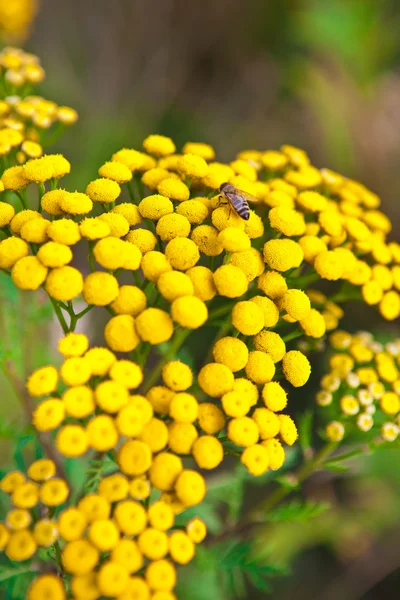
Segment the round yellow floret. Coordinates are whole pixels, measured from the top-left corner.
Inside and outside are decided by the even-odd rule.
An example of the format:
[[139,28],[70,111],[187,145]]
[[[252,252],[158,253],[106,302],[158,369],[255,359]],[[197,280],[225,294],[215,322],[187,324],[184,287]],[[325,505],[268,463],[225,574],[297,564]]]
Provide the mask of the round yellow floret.
[[58,378],[58,373],[54,366],[47,366],[35,370],[29,378],[27,384],[27,388],[31,396],[38,397],[52,393],[57,388]]
[[50,221],[43,219],[33,219],[29,221],[22,226],[20,230],[20,234],[21,238],[30,243],[35,243],[39,244],[45,242],[47,239],[47,231]]
[[201,252],[207,256],[216,256],[222,253],[223,249],[222,245],[218,239],[218,230],[213,227],[209,225],[200,225],[192,231],[190,238],[195,242]]
[[142,170],[145,165],[146,161],[146,155],[136,150],[124,148],[112,155],[112,161],[122,164],[129,168],[131,172],[132,171]]
[[180,202],[189,200],[190,195],[190,191],[186,184],[179,180],[174,177],[167,177],[160,182],[157,187],[158,192],[164,196],[173,200],[180,201]]
[[225,423],[225,418],[223,412],[213,403],[206,402],[199,404],[198,415],[198,420],[200,428],[205,432],[209,434],[214,434],[220,431],[224,427]]
[[204,498],[206,491],[206,487],[204,479],[201,474],[189,469],[185,469],[178,477],[175,484],[175,491],[179,500],[187,507],[199,504]]
[[303,251],[305,260],[311,263],[313,263],[318,254],[322,253],[327,251],[327,247],[324,241],[320,238],[316,236],[312,235],[305,235],[299,239],[299,243]]
[[121,193],[121,189],[118,183],[111,179],[101,178],[93,181],[89,183],[86,189],[86,194],[93,202],[97,202],[105,204],[113,202],[118,198]]
[[0,268],[7,269],[11,267],[20,259],[27,256],[29,252],[29,248],[27,242],[17,237],[12,236],[0,241]]
[[151,195],[153,196],[148,196],[141,201],[138,208],[140,213],[143,218],[148,218],[153,220],[157,220],[166,215],[173,213],[174,209],[171,200],[167,197],[163,195]]
[[279,362],[283,357],[286,351],[286,346],[280,335],[271,331],[263,330],[255,336],[254,335],[253,341],[255,350],[258,350],[266,353],[270,355],[274,363]]
[[207,174],[208,170],[208,165],[204,159],[200,155],[190,153],[186,153],[178,159],[177,164],[178,171],[183,175],[190,178],[202,178]]
[[130,315],[122,314],[112,318],[108,322],[104,330],[104,336],[108,346],[115,352],[129,352],[135,349],[140,342],[140,340],[135,328],[135,319]]
[[164,254],[160,252],[156,251],[148,251],[143,257],[141,263],[141,268],[143,272],[145,278],[154,283],[158,282],[158,279],[162,274],[173,270],[171,265]]
[[124,264],[127,258],[127,243],[120,239],[112,236],[109,236],[98,241],[95,246],[93,251],[96,261],[103,267],[107,269],[114,270],[123,267]]
[[249,282],[253,281],[256,277],[261,275],[264,272],[265,266],[261,253],[254,248],[250,248],[250,249],[238,252],[234,252],[229,259],[229,263],[241,269]]
[[206,322],[208,315],[207,305],[201,300],[195,296],[179,296],[181,297],[174,299],[171,305],[171,313],[173,320],[183,327],[191,329],[196,329],[202,326]]
[[255,444],[255,445],[245,448],[241,456],[241,461],[243,465],[245,465],[249,472],[254,476],[259,476],[263,474],[268,470],[270,463],[269,454],[267,450],[263,445],[259,444]]
[[295,387],[301,387],[308,381],[311,371],[311,366],[306,356],[299,351],[292,350],[286,353],[283,358],[282,367],[285,378]]
[[268,217],[272,228],[282,233],[287,236],[297,236],[302,235],[305,231],[305,222],[302,214],[286,206],[279,206],[272,208],[269,212]]
[[129,242],[137,246],[143,255],[150,251],[154,250],[154,249],[157,244],[157,240],[154,234],[150,231],[146,229],[139,228],[129,231],[125,239]]
[[297,429],[293,420],[287,415],[277,415],[280,422],[280,436],[283,441],[290,446],[294,444],[298,436]]
[[54,176],[54,171],[52,162],[47,155],[37,159],[29,160],[23,167],[23,173],[25,177],[28,181],[38,183],[42,183],[50,179]]
[[113,208],[110,212],[114,214],[118,214],[123,216],[127,221],[131,227],[139,224],[142,220],[140,213],[137,206],[131,203],[123,203],[119,204]]
[[189,220],[185,217],[177,213],[173,213],[164,216],[159,219],[156,230],[162,241],[167,242],[177,237],[188,237],[191,230],[191,226]]
[[206,469],[214,469],[223,461],[224,451],[221,442],[213,436],[199,436],[192,446],[192,454],[199,468]]
[[275,373],[275,365],[269,354],[256,350],[249,353],[249,357],[245,368],[246,376],[256,384],[264,384],[272,380]]
[[86,302],[98,306],[105,306],[114,301],[117,297],[119,292],[118,281],[113,275],[102,272],[94,272],[87,276],[84,281],[83,292],[83,296]]
[[278,412],[282,410],[286,407],[287,403],[287,395],[285,391],[278,382],[271,381],[266,383],[263,388],[262,393],[262,397],[265,404],[268,409],[274,412]]
[[194,294],[194,289],[193,284],[189,276],[179,271],[170,271],[160,275],[157,281],[157,286],[162,296],[170,302],[181,296],[190,296]]
[[270,240],[265,243],[263,251],[265,261],[271,269],[283,272],[289,269],[300,266],[304,257],[303,251],[300,245],[292,240],[286,239],[279,239],[275,240]]
[[[400,295],[396,291],[392,290],[385,293],[379,305],[379,310],[382,316],[387,320],[391,321],[399,317],[400,313]],[[20,260],[26,260],[25,258]]]
[[264,325],[264,314],[261,308],[253,301],[241,301],[235,305],[232,311],[232,324],[236,329],[245,335],[255,335],[260,332]]
[[182,149],[183,154],[190,153],[188,154],[196,155],[201,157],[207,161],[213,160],[215,156],[215,152],[213,148],[209,144],[198,142],[186,142]]
[[192,224],[200,224],[207,219],[208,215],[208,210],[206,206],[200,201],[195,199],[184,201],[179,204],[176,209],[176,213],[177,213],[187,218],[188,221]]
[[92,210],[93,206],[92,200],[85,194],[77,192],[72,193],[65,191],[60,199],[59,204],[60,208],[66,213],[77,215],[81,215],[89,213]]
[[79,241],[81,237],[79,227],[79,225],[73,221],[69,219],[59,219],[61,220],[54,221],[50,224],[47,230],[47,234],[49,238],[56,242],[68,245],[74,245]]
[[147,137],[143,142],[143,149],[150,154],[157,156],[166,156],[175,152],[176,148],[174,143],[171,138],[157,134],[152,134]]
[[244,230],[245,222],[229,205],[220,206],[213,211],[211,217],[213,225],[220,231],[229,227],[234,227],[239,229]]
[[128,167],[124,164],[113,161],[109,161],[104,164],[100,168],[98,172],[101,177],[115,181],[120,184],[128,182],[132,179],[132,173]]
[[127,314],[134,317],[141,313],[146,308],[147,300],[146,296],[142,290],[136,286],[124,285],[119,288],[118,295],[111,305],[111,308],[118,314]]
[[0,202],[0,228],[4,227],[10,223],[15,214],[15,210],[13,206],[12,205],[5,202]]
[[307,316],[310,311],[311,307],[310,301],[307,295],[303,291],[295,289],[289,289],[283,296],[279,301],[279,305],[281,310],[285,310],[292,319],[297,320],[303,319]]
[[21,189],[28,185],[29,181],[26,176],[24,170],[24,166],[15,166],[9,168],[5,170],[1,178],[1,181],[4,186],[4,189],[8,190],[7,189],[16,191]]
[[200,370],[198,377],[198,383],[202,390],[211,397],[219,397],[232,390],[234,382],[234,377],[232,372],[225,364],[209,363]]
[[277,307],[275,303],[269,298],[257,295],[250,300],[254,303],[262,310],[264,319],[264,327],[274,327],[279,319],[279,312]]
[[31,220],[36,219],[43,219],[39,212],[31,210],[22,210],[15,215],[12,220],[10,226],[12,233],[19,234],[22,228],[25,224]]
[[108,212],[102,214],[97,218],[108,224],[110,231],[110,235],[114,236],[119,238],[124,236],[128,233],[130,228],[129,223],[125,217],[121,214]]
[[197,266],[188,270],[186,273],[190,278],[192,282],[194,290],[194,295],[205,301],[211,300],[215,296],[217,292],[214,281],[212,271],[206,267],[201,266]]
[[345,265],[341,256],[337,253],[333,251],[326,251],[318,254],[315,259],[314,263],[314,267],[317,272],[322,278],[330,280],[337,280],[341,278],[344,272]]
[[326,331],[326,326],[325,321],[321,313],[316,310],[312,308],[308,313],[305,318],[299,320],[299,323],[303,330],[306,335],[315,338],[319,338],[323,337]]
[[137,332],[141,339],[154,345],[168,341],[172,337],[173,331],[173,323],[169,314],[161,309],[155,308],[147,308],[137,317],[135,323]]
[[165,255],[172,267],[178,270],[186,270],[192,267],[194,267],[200,258],[199,250],[195,242],[190,239],[178,237],[171,240],[167,245],[165,249]]
[[243,417],[234,418],[229,422],[228,429],[228,436],[231,441],[237,445],[245,447],[251,446],[257,443],[259,436],[259,430],[255,421],[247,416]]
[[239,371],[245,367],[247,363],[249,354],[248,349],[245,343],[238,339],[233,337],[223,337],[214,344],[213,353],[214,360],[218,363],[224,364],[233,372]]
[[162,377],[165,384],[172,390],[177,392],[184,391],[190,387],[191,387],[193,379],[193,375],[189,366],[176,359],[175,361],[171,361],[165,364],[162,370]]
[[40,247],[37,253],[37,256],[42,264],[47,267],[62,267],[68,264],[72,260],[73,256],[72,252],[69,246],[55,242],[47,242]]
[[46,278],[48,270],[39,260],[36,256],[26,256],[19,259],[12,267],[11,276],[14,283],[17,287],[23,290],[36,290],[42,285]]
[[61,266],[63,267],[54,268],[47,277],[46,282],[46,290],[51,297],[59,301],[67,302],[78,296],[83,291],[83,277],[79,270],[73,267],[67,266]]
[[111,232],[110,226],[105,222],[100,219],[95,217],[96,218],[85,218],[79,225],[81,236],[90,240],[95,240],[103,238],[109,236]]
[[248,290],[248,282],[246,276],[240,268],[236,266],[227,264],[229,265],[223,265],[216,270],[213,275],[216,288],[220,295],[231,298],[240,297]]

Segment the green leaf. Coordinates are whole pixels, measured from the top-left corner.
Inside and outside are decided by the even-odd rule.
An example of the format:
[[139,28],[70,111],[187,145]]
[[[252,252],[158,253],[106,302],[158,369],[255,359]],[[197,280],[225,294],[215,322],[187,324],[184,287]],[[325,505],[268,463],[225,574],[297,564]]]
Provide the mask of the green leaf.
[[312,447],[312,429],[314,416],[314,412],[311,410],[306,410],[302,415],[299,420],[298,424],[299,442],[303,455],[306,455]]
[[266,517],[267,520],[275,522],[306,522],[318,516],[324,512],[329,508],[329,504],[325,502],[303,501],[300,499],[295,499],[287,503],[279,506],[269,511]]
[[3,567],[0,567],[0,582],[2,582],[17,576],[28,573],[34,572],[36,571],[32,571],[32,565],[28,564],[20,567],[11,567],[7,566]]

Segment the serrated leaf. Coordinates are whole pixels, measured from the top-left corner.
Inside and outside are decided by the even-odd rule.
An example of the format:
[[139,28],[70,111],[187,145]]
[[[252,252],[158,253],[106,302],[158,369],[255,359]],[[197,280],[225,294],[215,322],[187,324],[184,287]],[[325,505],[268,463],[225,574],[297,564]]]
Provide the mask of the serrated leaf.
[[313,518],[317,517],[329,508],[329,503],[323,502],[303,501],[299,499],[295,499],[287,503],[279,506],[269,511],[266,515],[266,520],[276,522],[306,522]]

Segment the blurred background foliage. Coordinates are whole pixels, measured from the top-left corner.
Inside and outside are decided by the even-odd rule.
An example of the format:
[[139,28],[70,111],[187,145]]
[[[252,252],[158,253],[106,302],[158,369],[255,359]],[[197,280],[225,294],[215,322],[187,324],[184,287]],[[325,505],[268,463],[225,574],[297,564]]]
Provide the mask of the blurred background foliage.
[[[400,4],[394,0],[204,0],[197,3],[180,0],[43,0],[25,48],[39,55],[48,76],[41,88],[44,96],[77,108],[81,120],[54,147],[74,163],[65,185],[82,191],[104,161],[121,146],[136,147],[147,134],[154,132],[172,136],[179,147],[187,140],[208,142],[215,146],[220,160],[231,160],[241,148],[273,149],[286,142],[306,149],[315,165],[330,167],[365,183],[382,197],[384,210],[393,221],[393,239],[400,240],[400,222],[398,215],[400,140]],[[364,453],[309,479],[300,491],[273,510],[261,514],[263,523],[255,526],[245,517],[273,488],[273,474],[251,483],[242,469],[229,464],[209,481],[209,497],[200,509],[211,534],[194,565],[181,570],[178,597],[193,600],[274,597],[281,600],[366,600],[398,598],[400,579],[400,451],[396,448]],[[7,364],[21,376],[51,359],[56,333],[49,321],[49,312],[38,296],[17,293],[5,277],[0,277],[0,353],[5,368],[0,383],[0,446],[3,470],[20,461],[24,447],[34,442],[26,426],[29,407],[19,407]],[[316,355],[313,362],[313,378],[307,389],[292,397],[292,412],[298,423],[304,410],[312,408],[317,381],[323,369],[323,357]],[[353,331],[366,320],[374,334],[386,334],[374,310],[350,307],[343,325]],[[301,461],[299,449],[288,462],[289,471]],[[9,597],[18,598],[17,583],[10,584]],[[5,3],[11,10],[14,0]],[[389,325],[396,333],[397,323]]]

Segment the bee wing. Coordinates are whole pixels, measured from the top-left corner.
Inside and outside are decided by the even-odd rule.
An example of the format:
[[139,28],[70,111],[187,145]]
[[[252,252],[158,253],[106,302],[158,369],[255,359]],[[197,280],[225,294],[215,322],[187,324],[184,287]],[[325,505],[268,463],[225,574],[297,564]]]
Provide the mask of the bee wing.
[[252,204],[255,204],[260,203],[260,200],[254,196],[247,192],[238,189],[235,195],[240,197],[244,200]]

